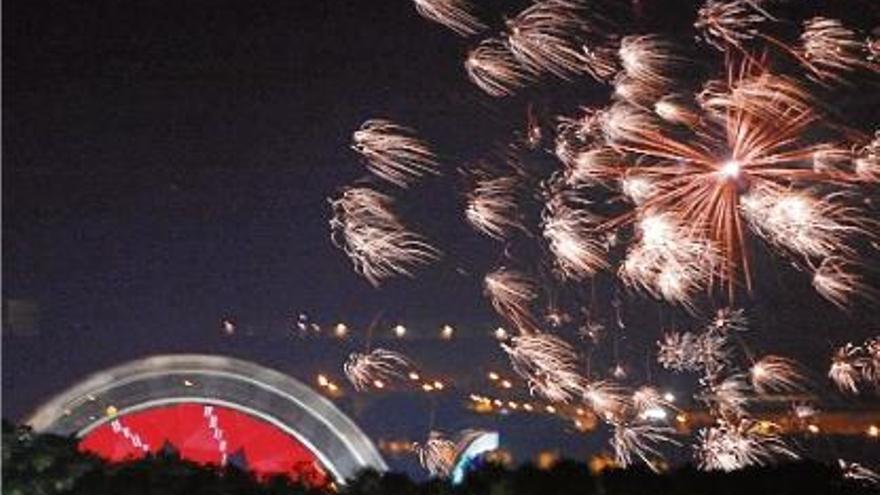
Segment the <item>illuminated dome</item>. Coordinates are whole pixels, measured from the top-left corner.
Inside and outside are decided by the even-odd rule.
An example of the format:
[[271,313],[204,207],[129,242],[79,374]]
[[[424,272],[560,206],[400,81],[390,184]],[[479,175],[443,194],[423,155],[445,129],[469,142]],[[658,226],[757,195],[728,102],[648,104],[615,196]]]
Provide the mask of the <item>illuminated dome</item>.
[[47,402],[27,421],[36,431],[78,437],[81,450],[95,453],[111,461],[134,459],[169,450],[177,452],[182,458],[200,463],[217,465],[234,464],[260,476],[283,474],[317,485],[325,482],[328,474],[341,483],[366,468],[386,470],[386,465],[371,442],[360,429],[328,400],[293,378],[249,362],[218,356],[194,355],[165,355],[138,360],[94,374]]

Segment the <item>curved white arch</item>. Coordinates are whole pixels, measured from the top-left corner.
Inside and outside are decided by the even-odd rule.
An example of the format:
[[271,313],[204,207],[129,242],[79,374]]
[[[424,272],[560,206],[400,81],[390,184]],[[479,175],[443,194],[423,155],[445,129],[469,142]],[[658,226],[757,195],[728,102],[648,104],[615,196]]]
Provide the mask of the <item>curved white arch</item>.
[[328,400],[300,382],[284,374],[246,361],[220,356],[186,354],[156,356],[138,360],[93,374],[45,403],[26,422],[36,431],[81,437],[110,419],[105,413],[107,406],[114,406],[117,416],[166,404],[188,402],[217,404],[233,408],[267,421],[293,436],[311,450],[339,482],[343,483],[363,469],[369,468],[384,471],[387,466],[370,440],[355,424]]

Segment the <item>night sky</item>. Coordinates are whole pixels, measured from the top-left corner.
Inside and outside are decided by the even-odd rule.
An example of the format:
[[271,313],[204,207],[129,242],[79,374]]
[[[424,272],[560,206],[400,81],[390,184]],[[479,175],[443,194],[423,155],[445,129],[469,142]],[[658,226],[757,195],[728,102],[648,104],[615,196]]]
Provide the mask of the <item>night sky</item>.
[[[316,372],[326,370],[341,380],[344,355],[359,348],[359,340],[341,342],[328,338],[298,338],[292,328],[301,312],[326,328],[342,320],[358,332],[377,318],[377,339],[386,339],[393,324],[404,323],[414,336],[403,344],[387,341],[437,373],[481,375],[489,367],[508,371],[504,356],[487,334],[500,323],[481,295],[480,278],[497,257],[496,246],[468,230],[461,218],[461,198],[450,192],[456,169],[524,122],[528,95],[502,103],[483,95],[465,79],[460,61],[471,43],[419,17],[409,1],[154,0],[122,2],[109,0],[5,1],[3,25],[3,298],[36,301],[40,310],[37,336],[3,335],[3,417],[20,419],[45,399],[93,371],[138,357],[169,352],[223,353],[243,357],[311,382]],[[366,172],[349,145],[351,134],[366,118],[387,117],[418,129],[443,155],[450,177],[406,194],[407,217],[448,253],[443,262],[420,272],[416,280],[398,279],[376,290],[353,272],[349,260],[329,240],[327,198]],[[759,346],[825,365],[834,346],[877,334],[877,305],[861,305],[848,314],[835,309],[812,292],[808,278],[784,261],[758,260],[762,283],[743,305],[755,323],[750,339]],[[472,426],[498,427],[515,452],[525,457],[539,448],[558,446],[567,454],[583,457],[606,438],[574,436],[559,421],[492,420],[471,415],[460,406],[468,389],[441,399],[434,426],[449,431]],[[395,396],[371,405],[357,420],[372,437],[422,438],[427,434],[429,403],[421,396]],[[620,337],[619,357],[639,367],[665,325],[687,323],[687,317],[633,294],[624,305],[627,334]],[[650,21],[688,22],[689,2],[671,2]],[[461,338],[449,343],[427,338],[448,322],[460,330]],[[572,83],[560,89],[578,98],[594,98],[596,85]],[[500,13],[505,2],[481,2],[486,12]],[[222,333],[223,318],[236,322],[235,335]],[[607,304],[611,292],[597,297]]]

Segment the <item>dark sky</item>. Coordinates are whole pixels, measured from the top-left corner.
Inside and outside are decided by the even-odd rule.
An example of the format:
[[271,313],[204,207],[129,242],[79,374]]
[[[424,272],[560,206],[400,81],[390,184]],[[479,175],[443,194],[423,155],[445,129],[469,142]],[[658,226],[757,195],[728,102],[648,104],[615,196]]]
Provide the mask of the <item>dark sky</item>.
[[[425,220],[423,227],[450,255],[415,281],[398,281],[376,291],[352,272],[348,259],[329,242],[327,197],[363,174],[363,167],[348,147],[351,132],[369,117],[388,117],[415,127],[441,151],[450,171],[513,127],[524,112],[524,99],[502,104],[483,96],[464,79],[460,58],[470,43],[418,17],[409,1],[158,0],[121,2],[112,0],[14,0],[3,3],[3,298],[35,300],[39,306],[39,336],[3,336],[3,416],[19,419],[39,403],[85,374],[135,357],[167,352],[220,352],[245,357],[308,380],[317,369],[339,371],[343,357],[356,346],[324,340],[297,340],[290,335],[291,319],[303,311],[324,325],[345,319],[360,328],[381,312],[383,329],[399,321],[428,333],[447,322],[480,336],[498,324],[480,295],[479,280],[496,248],[467,232],[456,209],[460,200],[444,183],[418,191],[412,218]],[[877,306],[845,315],[814,296],[804,275],[777,261],[762,267],[765,282],[746,306],[756,319],[761,346],[825,360],[833,345],[871,335]],[[490,339],[472,338],[481,345],[416,342],[404,345],[415,357],[442,370],[483,369],[487,361],[504,362]],[[383,404],[362,420],[369,434],[424,436],[426,404],[398,397],[399,404]],[[672,317],[647,302],[629,314],[633,360],[639,361]],[[559,424],[514,422],[508,425],[513,445],[528,443],[529,432],[542,431],[578,456],[585,451]],[[452,430],[478,421],[457,409],[457,398],[444,406],[443,427]],[[669,2],[676,7],[651,11],[674,25],[688,20],[689,2]],[[221,318],[234,318],[240,331],[230,339],[220,333]],[[592,95],[594,86],[571,84],[564,91]],[[505,2],[484,2],[486,12]]]

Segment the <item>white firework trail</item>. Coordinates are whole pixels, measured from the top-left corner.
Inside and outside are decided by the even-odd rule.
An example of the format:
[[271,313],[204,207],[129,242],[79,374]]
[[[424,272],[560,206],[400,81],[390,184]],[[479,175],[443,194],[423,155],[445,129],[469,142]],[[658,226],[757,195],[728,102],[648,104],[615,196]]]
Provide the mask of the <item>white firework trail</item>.
[[635,416],[641,419],[648,419],[654,411],[669,409],[673,409],[676,407],[668,400],[654,387],[646,385],[635,390],[632,395],[631,400]]
[[535,81],[536,77],[535,73],[521,64],[502,41],[492,38],[480,42],[477,46],[468,52],[464,65],[468,78],[482,90],[491,96],[496,97],[510,96],[524,86]]
[[664,336],[663,340],[657,342],[658,348],[657,361],[663,368],[677,372],[686,371],[691,372],[698,371],[702,365],[699,349],[700,345],[699,337],[691,332],[668,331]]
[[763,357],[753,364],[748,372],[752,386],[758,394],[783,393],[798,393],[806,390],[806,380],[797,362],[791,359],[779,356],[769,355]]
[[880,485],[880,474],[858,463],[854,462],[850,463],[842,459],[838,459],[838,464],[843,478],[871,486]]
[[845,309],[852,303],[855,296],[870,297],[873,293],[872,289],[863,282],[861,276],[855,273],[854,266],[841,257],[831,257],[823,260],[813,274],[812,285],[821,296],[839,308]]
[[852,72],[858,69],[880,70],[880,66],[870,63],[868,43],[854,31],[848,28],[839,20],[820,17],[815,17],[804,22],[804,28],[801,38],[801,46],[800,53],[806,62],[809,69],[821,79],[829,79],[838,82],[845,82],[845,77],[842,73]]
[[407,187],[426,175],[440,175],[437,158],[425,142],[416,137],[413,130],[384,119],[373,119],[365,122],[353,135],[352,148],[365,158],[369,169],[377,176],[401,187]]
[[637,224],[638,241],[630,248],[619,271],[620,279],[628,285],[642,289],[655,297],[693,309],[693,298],[696,292],[707,288],[717,270],[718,263],[714,248],[709,241],[696,236],[693,230],[678,223],[677,218],[671,214],[645,215]]
[[495,310],[521,332],[529,333],[536,330],[536,325],[530,309],[531,304],[538,297],[538,287],[535,281],[520,272],[502,267],[486,275],[484,279],[485,292]]
[[372,285],[377,286],[385,279],[397,275],[412,276],[412,270],[417,266],[431,263],[440,258],[440,251],[433,247],[420,235],[410,231],[404,226],[393,211],[393,198],[368,187],[353,187],[345,189],[339,198],[329,200],[335,214],[330,221],[332,242],[346,252],[353,264],[356,272],[364,276]]
[[745,407],[749,403],[751,388],[746,376],[739,374],[735,374],[725,378],[717,383],[708,384],[708,393],[703,397],[706,402],[723,417],[740,417],[744,416],[746,412]]
[[863,348],[855,346],[851,343],[847,343],[846,345],[838,349],[833,355],[831,365],[829,369],[828,376],[841,392],[855,394],[859,393],[858,383],[861,378],[861,370],[863,363]]
[[807,259],[818,257],[824,258],[842,254],[848,255],[853,252],[846,244],[846,239],[853,235],[860,234],[871,235],[870,231],[861,221],[854,208],[837,201],[838,195],[816,197],[805,191],[796,191],[763,186],[755,188],[742,197],[741,207],[745,217],[753,231],[774,246],[802,256]]
[[473,227],[492,238],[500,240],[509,236],[514,231],[519,230],[526,231],[517,209],[517,191],[519,187],[519,180],[514,177],[498,177],[496,178],[478,178],[467,195],[467,203],[465,212],[466,218]]
[[597,217],[586,211],[568,204],[559,196],[548,201],[542,214],[542,230],[550,251],[554,255],[559,272],[567,279],[582,280],[591,276],[597,271],[608,266],[605,258],[606,250],[601,240],[592,233],[597,223]]
[[698,443],[695,447],[695,454],[699,467],[704,470],[711,471],[721,470],[729,472],[749,466],[761,466],[773,463],[778,458],[799,459],[798,454],[789,448],[782,439],[776,434],[757,431],[752,421],[744,420],[736,424],[727,422],[721,422],[712,427],[700,429],[698,436]]
[[578,372],[578,358],[574,349],[566,342],[558,337],[548,334],[513,336],[508,343],[502,343],[501,347],[507,353],[514,371],[526,381],[532,394],[541,396],[550,401],[566,403],[583,395],[585,380]]
[[432,477],[446,478],[452,470],[457,453],[456,443],[446,438],[439,432],[435,431],[431,431],[428,438],[424,444],[416,444],[415,448],[419,461],[423,468],[427,470]]
[[715,317],[706,328],[707,332],[719,332],[724,334],[728,334],[736,332],[740,332],[748,330],[748,320],[743,309],[724,308],[717,310]]
[[679,49],[672,43],[657,35],[624,36],[620,44],[619,55],[623,71],[627,77],[637,81],[643,89],[642,95],[659,95],[665,93],[669,86],[676,82],[677,74],[686,64],[687,59],[679,53]]
[[443,25],[460,35],[465,36],[473,35],[486,28],[472,12],[473,8],[471,4],[465,0],[413,0],[418,13],[425,18]]
[[392,380],[404,378],[406,370],[413,368],[412,362],[405,356],[397,352],[378,348],[366,353],[354,352],[350,354],[343,367],[344,372],[346,376],[356,390],[362,391],[371,387],[383,388]]
[[538,73],[547,72],[565,80],[570,80],[573,76],[585,72],[587,61],[579,40],[585,32],[589,31],[588,26],[580,14],[578,5],[562,0],[547,0],[532,4],[515,17],[506,21],[507,27],[506,39],[508,47],[519,62],[533,72]]
[[620,424],[615,426],[613,436],[609,442],[614,450],[616,464],[625,468],[631,466],[638,459],[645,463],[653,472],[660,472],[658,464],[665,459],[659,449],[659,445],[666,443],[678,446],[682,445],[671,436],[676,432],[671,427],[648,425],[628,425]]
[[759,26],[771,18],[769,14],[758,7],[755,3],[748,0],[707,0],[698,11],[694,27],[703,33],[703,39],[711,45],[723,52],[727,51],[730,46],[743,50],[743,44],[760,35]]
[[630,394],[626,389],[615,383],[603,380],[588,382],[583,389],[583,398],[586,402],[601,419],[613,424],[617,424],[621,423],[624,416],[631,407]]

